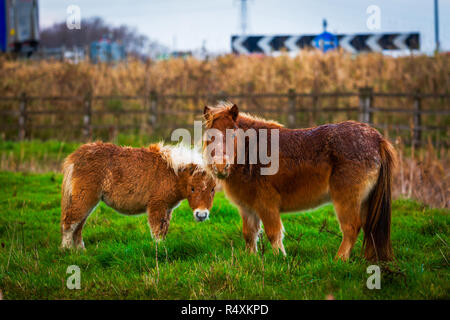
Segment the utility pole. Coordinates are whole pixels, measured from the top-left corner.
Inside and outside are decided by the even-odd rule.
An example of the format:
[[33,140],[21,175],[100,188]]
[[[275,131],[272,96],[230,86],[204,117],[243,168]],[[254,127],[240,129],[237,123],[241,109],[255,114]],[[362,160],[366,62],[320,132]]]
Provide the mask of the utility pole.
[[247,26],[247,0],[240,0],[241,2],[241,27],[242,35],[244,35],[246,34]]
[[435,29],[435,43],[436,45],[435,52],[438,53],[440,49],[439,34],[439,13],[438,4],[438,0],[434,0],[434,11]]

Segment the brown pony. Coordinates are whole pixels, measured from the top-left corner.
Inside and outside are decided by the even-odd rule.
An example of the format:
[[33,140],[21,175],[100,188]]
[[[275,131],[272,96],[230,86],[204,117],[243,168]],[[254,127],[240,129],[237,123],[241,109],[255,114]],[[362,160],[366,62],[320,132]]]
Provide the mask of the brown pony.
[[64,176],[62,186],[62,215],[61,220],[62,242],[61,246],[65,248],[75,246],[79,248],[84,248],[82,237],[82,229],[88,217],[100,200],[122,214],[133,215],[147,212],[151,233],[158,240],[164,238],[168,230],[172,211],[183,199],[187,199],[197,221],[202,221],[208,218],[214,195],[215,181],[203,167],[201,154],[191,149],[181,146],[164,146],[160,144],[151,145],[147,148],[141,148],[121,147],[107,143],[97,142],[83,145],[66,158],[63,166]]
[[[238,206],[243,222],[243,234],[246,241],[246,246],[252,253],[257,250],[257,238],[262,221],[266,233],[276,254],[279,250],[285,255],[285,250],[282,242],[284,230],[279,213],[308,209],[332,200],[343,236],[336,258],[347,260],[362,226],[364,233],[365,258],[369,260],[388,260],[392,258],[390,235],[391,211],[391,186],[392,170],[397,157],[394,148],[380,133],[366,124],[350,121],[334,124],[328,124],[306,129],[288,129],[273,121],[268,121],[241,113],[236,105],[222,103],[215,107],[205,107],[204,116],[207,129],[213,128],[220,131],[224,140],[221,144],[226,145],[226,130],[266,129],[269,133],[274,129],[279,130],[279,165],[277,173],[272,175],[260,175],[260,169],[265,166],[259,161],[255,164],[238,164],[226,155],[210,154],[213,160],[208,163],[208,167],[222,182],[226,195]],[[257,148],[258,144],[251,146],[248,139],[239,145],[244,146],[247,160],[249,148]],[[205,144],[204,149],[213,141],[208,139]],[[272,137],[268,134],[268,146]],[[234,148],[238,144],[234,137]]]

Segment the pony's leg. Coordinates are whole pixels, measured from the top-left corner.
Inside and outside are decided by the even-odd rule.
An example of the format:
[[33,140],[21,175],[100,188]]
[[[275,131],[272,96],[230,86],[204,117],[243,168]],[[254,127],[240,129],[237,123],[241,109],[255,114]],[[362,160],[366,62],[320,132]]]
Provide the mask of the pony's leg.
[[85,249],[84,240],[83,242],[82,235],[82,230],[84,226],[87,219],[92,212],[95,208],[97,204],[95,204],[93,208],[89,210],[88,214],[86,216],[77,226],[73,234],[73,238],[75,247],[81,249]]
[[87,218],[97,204],[101,200],[96,190],[74,188],[71,198],[66,208],[63,209],[61,223],[62,239],[61,248],[69,248],[74,246],[84,249],[84,244],[82,238],[82,229]]
[[279,210],[275,209],[265,208],[264,209],[258,210],[258,214],[261,219],[263,223],[265,232],[268,238],[271,243],[274,254],[278,254],[280,250],[286,256],[286,252],[283,243],[283,238],[284,228],[281,219],[280,215]]
[[243,223],[243,232],[244,238],[246,242],[246,248],[252,253],[257,252],[257,243],[259,232],[261,228],[261,221],[257,215],[252,210],[241,207],[240,206],[239,210]]
[[351,187],[344,185],[346,179],[343,178],[333,184],[330,185],[331,196],[339,223],[343,238],[335,259],[341,259],[346,262],[350,256],[351,251],[356,241],[362,225],[361,218],[361,190],[356,183]]
[[349,259],[351,251],[356,241],[362,226],[366,219],[368,208],[367,200],[370,192],[377,178],[378,172],[376,169],[369,169],[362,166],[357,168],[350,166],[342,166],[336,169],[330,180],[330,193],[343,236],[342,241],[335,258],[345,261]]
[[150,227],[150,229],[152,236],[156,241],[163,240],[167,234],[172,214],[172,210],[167,208],[167,207],[162,205],[150,204],[147,209],[148,218],[148,222]]
[[352,203],[334,202],[334,204],[338,219],[340,224],[340,228],[343,234],[343,238],[335,259],[341,259],[346,262],[349,259],[351,251],[356,241],[361,228],[360,209],[360,205],[355,202]]

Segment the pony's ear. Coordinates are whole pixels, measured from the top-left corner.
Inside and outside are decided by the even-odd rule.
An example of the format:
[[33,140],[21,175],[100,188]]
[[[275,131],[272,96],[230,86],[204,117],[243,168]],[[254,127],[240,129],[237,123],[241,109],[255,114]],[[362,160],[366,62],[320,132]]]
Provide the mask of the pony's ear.
[[205,120],[209,120],[209,119],[211,115],[211,109],[207,106],[205,106],[203,111],[203,115]]
[[232,104],[234,105],[231,107],[229,111],[232,117],[233,121],[236,121],[237,118],[239,113],[239,110],[236,104]]

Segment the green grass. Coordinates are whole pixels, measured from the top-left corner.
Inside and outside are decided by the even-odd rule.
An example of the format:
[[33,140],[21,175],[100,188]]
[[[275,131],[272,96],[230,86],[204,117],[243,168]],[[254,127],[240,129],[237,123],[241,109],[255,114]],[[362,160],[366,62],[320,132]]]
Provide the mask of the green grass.
[[[283,215],[283,222],[287,232],[285,243],[287,257],[272,255],[268,241],[264,236],[265,255],[250,255],[245,251],[240,218],[236,208],[220,192],[216,196],[210,219],[202,223],[196,223],[186,202],[175,210],[167,238],[158,245],[158,262],[156,258],[156,247],[151,238],[145,216],[129,217],[118,214],[103,204],[91,215],[84,230],[84,239],[87,251],[59,251],[60,237],[60,190],[61,176],[57,174],[33,174],[0,172],[0,286],[4,299],[324,299],[329,293],[337,299],[449,299],[450,284],[449,271],[449,210],[430,209],[412,201],[400,200],[394,202],[392,239],[397,261],[390,264],[391,273],[382,268],[381,290],[369,290],[366,286],[368,262],[361,258],[361,234],[349,262],[332,261],[341,241],[338,224],[331,204],[305,213]],[[66,268],[75,264],[81,268],[81,290],[69,290],[66,286]]]
[[[77,149],[83,143],[79,142],[69,141],[49,140],[45,141],[37,140],[12,141],[0,139],[0,170],[12,171],[43,172],[59,172],[61,169],[61,164],[64,158]],[[152,137],[148,137],[132,135],[119,134],[117,138],[116,144],[137,147],[146,146],[159,140]],[[93,141],[98,140],[94,137]]]

